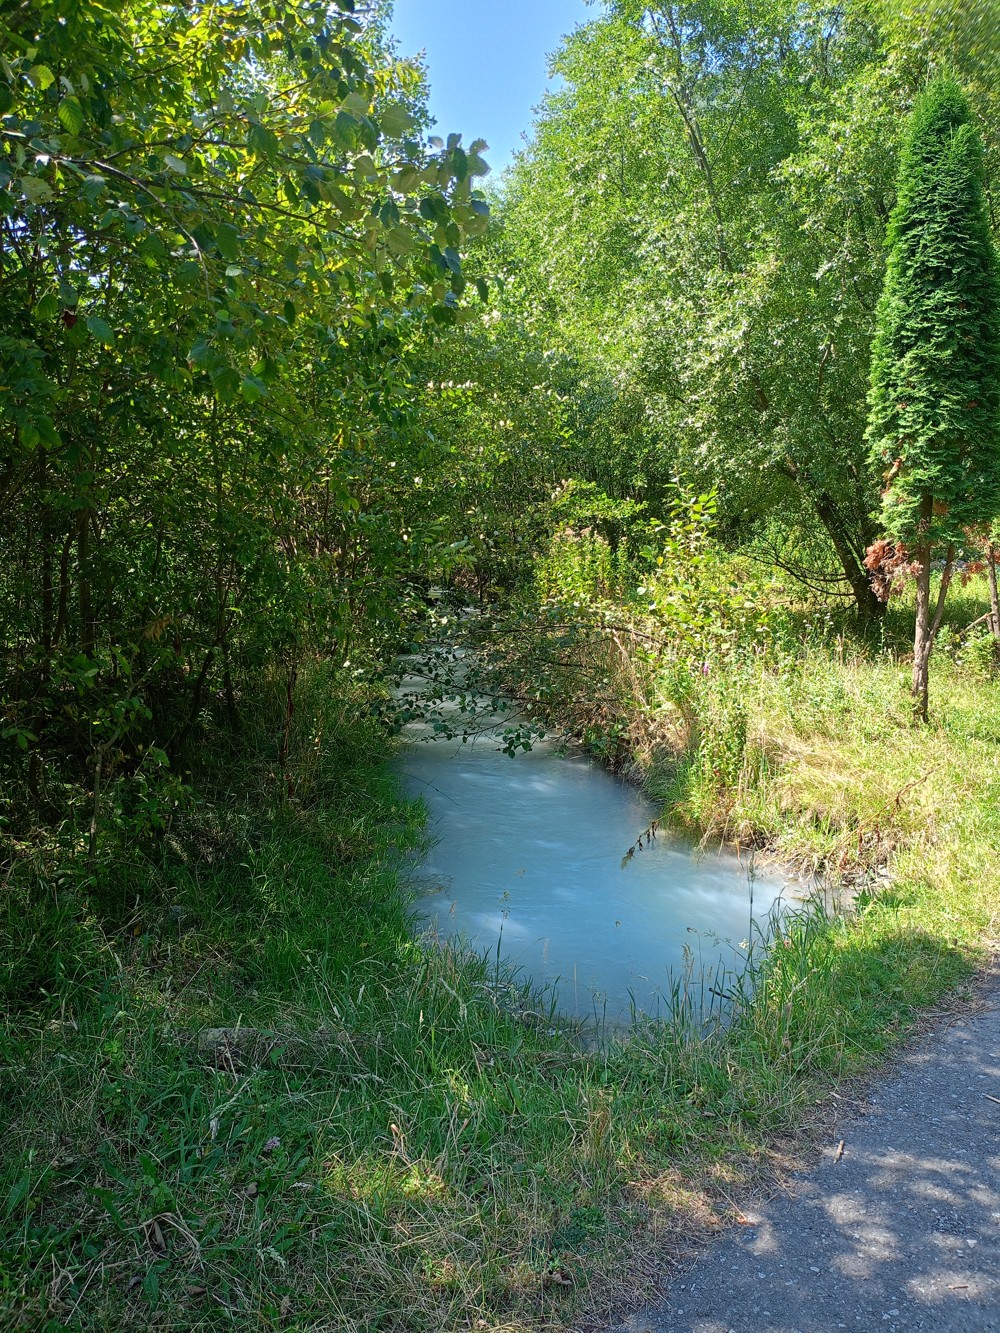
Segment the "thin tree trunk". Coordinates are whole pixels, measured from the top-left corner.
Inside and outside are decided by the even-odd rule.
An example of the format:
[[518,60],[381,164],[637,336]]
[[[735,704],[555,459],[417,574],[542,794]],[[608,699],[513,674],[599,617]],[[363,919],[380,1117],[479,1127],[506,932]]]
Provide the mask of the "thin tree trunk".
[[104,747],[98,747],[95,754],[92,808],[88,842],[88,856],[92,861],[95,856],[98,844],[102,790],[102,776],[104,753]]
[[997,560],[997,549],[991,541],[987,548],[987,561],[991,608],[990,624],[994,638],[994,657],[995,665],[1000,665],[1000,597],[998,595]]
[[836,552],[845,576],[851,587],[858,613],[863,620],[870,622],[878,620],[884,615],[885,607],[876,596],[868,575],[849,538],[840,515],[832,500],[824,493],[813,500],[816,513],[827,532]]
[[[41,556],[41,611],[40,640],[43,653],[39,676],[38,716],[35,723],[36,732],[41,735],[44,725],[46,698],[49,692],[53,643],[53,596],[52,516],[47,497],[48,481],[47,456],[43,448],[37,451],[37,480],[39,505]],[[28,797],[36,807],[41,799],[42,763],[38,750],[33,748],[29,756],[27,774]]]
[[859,541],[852,541],[848,526],[839,508],[827,491],[813,489],[792,458],[786,456],[779,470],[806,495],[817,517],[829,536],[844,575],[850,586],[860,618],[867,622],[876,621],[884,615],[885,607],[876,596],[863,562],[863,552],[870,539],[869,534],[858,533]]
[[235,735],[239,734],[241,730],[241,723],[236,701],[232,676],[228,638],[228,627],[224,627],[221,648],[223,656],[224,670],[223,676],[226,701],[227,716],[231,732]]
[[917,591],[915,625],[913,670],[911,691],[913,696],[916,721],[928,722],[928,692],[930,617],[929,609],[930,599],[930,544],[926,540],[921,542],[916,553],[918,568],[916,583]]
[[42,684],[43,690],[47,684],[53,641],[53,620],[54,600],[52,542],[52,515],[47,496],[48,482],[47,456],[44,448],[38,450],[37,463],[37,481],[39,496],[41,558],[42,571],[40,640],[44,656],[42,672]]
[[227,612],[227,599],[225,585],[225,501],[222,464],[218,443],[218,418],[217,403],[213,401],[210,424],[215,485],[216,566],[215,575],[216,613],[216,642],[221,649],[223,661],[223,677],[227,714],[231,731],[236,735],[240,727],[233,686],[228,636],[231,622]]
[[946,598],[954,570],[954,545],[950,544],[947,550],[934,616],[930,629],[930,647],[932,648],[937,636],[942,621]]
[[196,723],[201,709],[204,688],[218,647],[217,643],[213,643],[207,651],[192,692],[190,710],[187,720],[179,732],[176,743],[177,750],[179,753]]
[[[669,34],[669,43],[673,48],[676,61],[676,78],[666,81],[666,86],[682,120],[695,163],[703,179],[716,232],[716,243],[720,266],[725,272],[733,274],[734,266],[727,242],[724,211],[712,164],[706,149],[693,100],[683,81],[684,67],[683,43],[673,13],[668,9],[664,17]],[[655,16],[651,15],[661,43],[666,46],[668,41]]]
[[954,545],[948,547],[936,604],[932,621],[930,608],[931,558],[931,543],[927,535],[933,516],[933,498],[925,495],[921,504],[921,528],[922,538],[916,552],[918,565],[912,688],[916,720],[926,723],[929,717],[929,662],[931,651],[942,622],[946,599],[954,568]]
[[298,663],[295,659],[290,668],[286,686],[286,709],[279,756],[280,767],[285,781],[288,798],[294,797],[294,783],[289,767],[290,736],[295,708],[294,696],[298,672]]
[[96,646],[96,627],[93,615],[90,558],[90,510],[84,510],[81,515],[77,541],[79,568],[79,584],[78,588],[81,637],[81,651],[86,658],[93,658]]

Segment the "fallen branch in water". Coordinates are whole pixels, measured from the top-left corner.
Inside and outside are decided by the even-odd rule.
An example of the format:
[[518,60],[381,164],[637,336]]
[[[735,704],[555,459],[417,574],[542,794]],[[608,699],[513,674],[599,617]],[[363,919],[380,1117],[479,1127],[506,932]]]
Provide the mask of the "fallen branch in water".
[[623,857],[621,863],[621,869],[625,869],[627,865],[633,858],[635,854],[643,849],[645,838],[645,846],[649,846],[656,837],[660,820],[652,820],[651,825],[642,833],[636,843],[629,848]]

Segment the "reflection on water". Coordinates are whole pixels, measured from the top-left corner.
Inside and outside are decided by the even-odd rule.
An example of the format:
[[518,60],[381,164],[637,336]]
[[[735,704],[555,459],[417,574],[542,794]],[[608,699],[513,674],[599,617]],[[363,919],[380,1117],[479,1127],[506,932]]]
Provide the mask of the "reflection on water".
[[698,855],[662,834],[622,868],[622,856],[658,813],[647,799],[585,758],[560,755],[545,741],[513,759],[501,752],[496,734],[471,741],[423,740],[428,730],[415,723],[402,760],[407,792],[425,799],[435,843],[420,869],[419,884],[427,890],[417,906],[424,921],[443,936],[463,938],[479,951],[497,951],[537,983],[555,986],[561,1012],[619,1023],[628,1019],[632,1007],[655,1017],[673,983],[692,962],[710,985],[719,965],[738,966],[737,947],[751,934],[751,917],[765,921],[785,886],[777,877],[751,876],[734,855],[712,851]]

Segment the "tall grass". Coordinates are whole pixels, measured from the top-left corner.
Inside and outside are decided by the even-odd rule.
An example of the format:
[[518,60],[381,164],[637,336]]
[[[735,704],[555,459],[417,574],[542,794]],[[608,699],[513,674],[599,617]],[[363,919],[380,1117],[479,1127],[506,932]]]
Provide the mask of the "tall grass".
[[[173,830],[173,849],[158,865],[108,867],[98,896],[67,872],[54,881],[40,865],[8,884],[7,945],[35,938],[30,969],[9,965],[0,1066],[0,1326],[29,1330],[292,1328],[316,1330],[538,1330],[572,1326],[581,1308],[606,1312],[623,1293],[640,1296],[657,1256],[738,1212],[740,1190],[766,1163],[772,1143],[811,1117],[840,1075],[868,1068],[888,1051],[919,1010],[967,975],[997,924],[999,687],[947,652],[936,665],[933,730],[912,729],[903,671],[890,652],[851,647],[834,632],[753,656],[678,683],[676,673],[628,680],[628,707],[614,716],[675,816],[851,882],[859,895],[847,916],[814,911],[784,918],[769,944],[756,939],[724,1021],[707,1025],[678,990],[671,1023],[640,1023],[628,1037],[585,1049],[563,1025],[536,1020],[540,1002],[493,958],[468,957],[413,936],[403,886],[407,849],[420,848],[420,811],[401,798],[368,697],[343,680],[317,674],[308,682],[291,747],[292,797],[272,762],[281,699],[260,703],[255,763],[217,777],[216,797]],[[608,665],[603,700],[613,699],[614,674]],[[35,903],[32,925],[15,903]]]

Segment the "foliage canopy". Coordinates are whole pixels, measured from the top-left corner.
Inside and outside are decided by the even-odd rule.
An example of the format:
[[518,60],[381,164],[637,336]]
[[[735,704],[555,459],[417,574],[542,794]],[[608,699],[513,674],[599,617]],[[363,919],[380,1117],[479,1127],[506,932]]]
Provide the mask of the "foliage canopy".
[[[955,82],[940,79],[918,101],[901,163],[897,201],[888,230],[889,259],[873,347],[869,434],[874,464],[887,471],[882,516],[888,534],[908,544],[959,540],[967,527],[994,519],[1000,509],[1000,282],[983,192],[982,147],[964,95]],[[930,498],[933,511],[929,526],[923,509]]]

